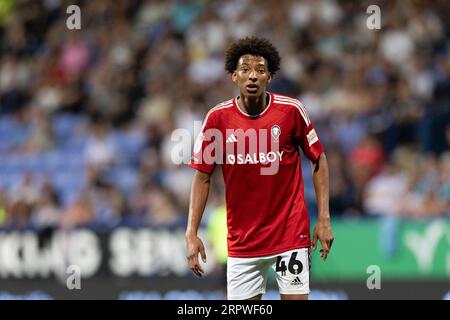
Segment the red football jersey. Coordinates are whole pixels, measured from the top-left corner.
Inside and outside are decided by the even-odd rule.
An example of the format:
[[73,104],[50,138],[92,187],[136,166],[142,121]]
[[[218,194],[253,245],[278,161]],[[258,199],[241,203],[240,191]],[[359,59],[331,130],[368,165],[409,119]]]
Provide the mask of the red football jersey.
[[271,255],[298,248],[310,247],[310,226],[309,217],[304,197],[300,154],[299,149],[312,161],[316,161],[324,150],[303,105],[298,100],[269,92],[269,104],[262,113],[256,116],[247,115],[237,105],[237,98],[222,103],[211,109],[206,116],[201,132],[195,144],[190,166],[203,172],[212,173],[216,165],[221,164],[226,188],[226,197],[228,236],[228,253],[230,257],[254,257]]

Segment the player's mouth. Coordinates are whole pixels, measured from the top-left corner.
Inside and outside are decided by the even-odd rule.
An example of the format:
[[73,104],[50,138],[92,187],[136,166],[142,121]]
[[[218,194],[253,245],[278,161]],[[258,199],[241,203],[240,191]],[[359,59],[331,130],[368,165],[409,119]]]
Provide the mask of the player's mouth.
[[258,87],[259,89],[258,85],[254,84],[248,84],[246,87],[248,93],[249,93],[253,94],[258,92]]

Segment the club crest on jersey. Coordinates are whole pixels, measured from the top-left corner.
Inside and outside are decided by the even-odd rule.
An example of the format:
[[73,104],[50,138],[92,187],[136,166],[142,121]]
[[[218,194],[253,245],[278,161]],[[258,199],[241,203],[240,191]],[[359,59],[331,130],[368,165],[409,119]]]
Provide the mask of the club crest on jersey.
[[278,139],[281,134],[281,128],[277,125],[273,125],[271,129],[271,133],[272,137],[276,140],[278,140]]

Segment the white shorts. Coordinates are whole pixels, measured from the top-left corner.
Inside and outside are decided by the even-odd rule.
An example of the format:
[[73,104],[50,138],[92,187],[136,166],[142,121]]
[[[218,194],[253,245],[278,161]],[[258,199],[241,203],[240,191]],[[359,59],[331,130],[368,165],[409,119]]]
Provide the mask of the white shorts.
[[309,274],[311,261],[309,248],[301,248],[274,255],[262,257],[250,258],[237,258],[229,257],[227,264],[227,295],[229,300],[239,300],[248,299],[266,292],[267,277],[270,266],[275,272],[280,294],[309,294]]

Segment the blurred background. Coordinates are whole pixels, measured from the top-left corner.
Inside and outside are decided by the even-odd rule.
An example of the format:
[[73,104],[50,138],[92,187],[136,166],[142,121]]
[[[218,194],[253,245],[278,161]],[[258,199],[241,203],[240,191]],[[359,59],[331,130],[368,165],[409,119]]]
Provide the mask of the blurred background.
[[[326,264],[314,254],[311,278],[311,299],[441,299],[450,297],[450,101],[450,5],[445,1],[407,1],[181,0],[97,0],[93,1],[37,0],[0,0],[0,299],[225,299],[224,263],[226,252],[222,172],[217,168],[200,233],[207,244],[206,278],[197,280],[186,266],[184,236],[193,168],[172,163],[172,132],[179,128],[187,129],[194,141],[194,120],[202,121],[210,108],[239,94],[224,70],[224,51],[233,40],[252,35],[268,37],[279,50],[283,62],[269,89],[302,100],[326,150],[330,168],[330,200],[336,241]],[[317,215],[309,162],[303,163],[305,194],[312,219]],[[373,3],[381,8],[381,30],[368,30],[366,8]],[[68,30],[66,20],[72,15],[65,10],[75,3],[81,10],[81,30]],[[81,273],[81,289],[69,289],[74,275],[69,266],[77,265]],[[272,277],[266,299],[279,299],[275,281]],[[370,284],[379,270],[382,288],[369,290]]]

